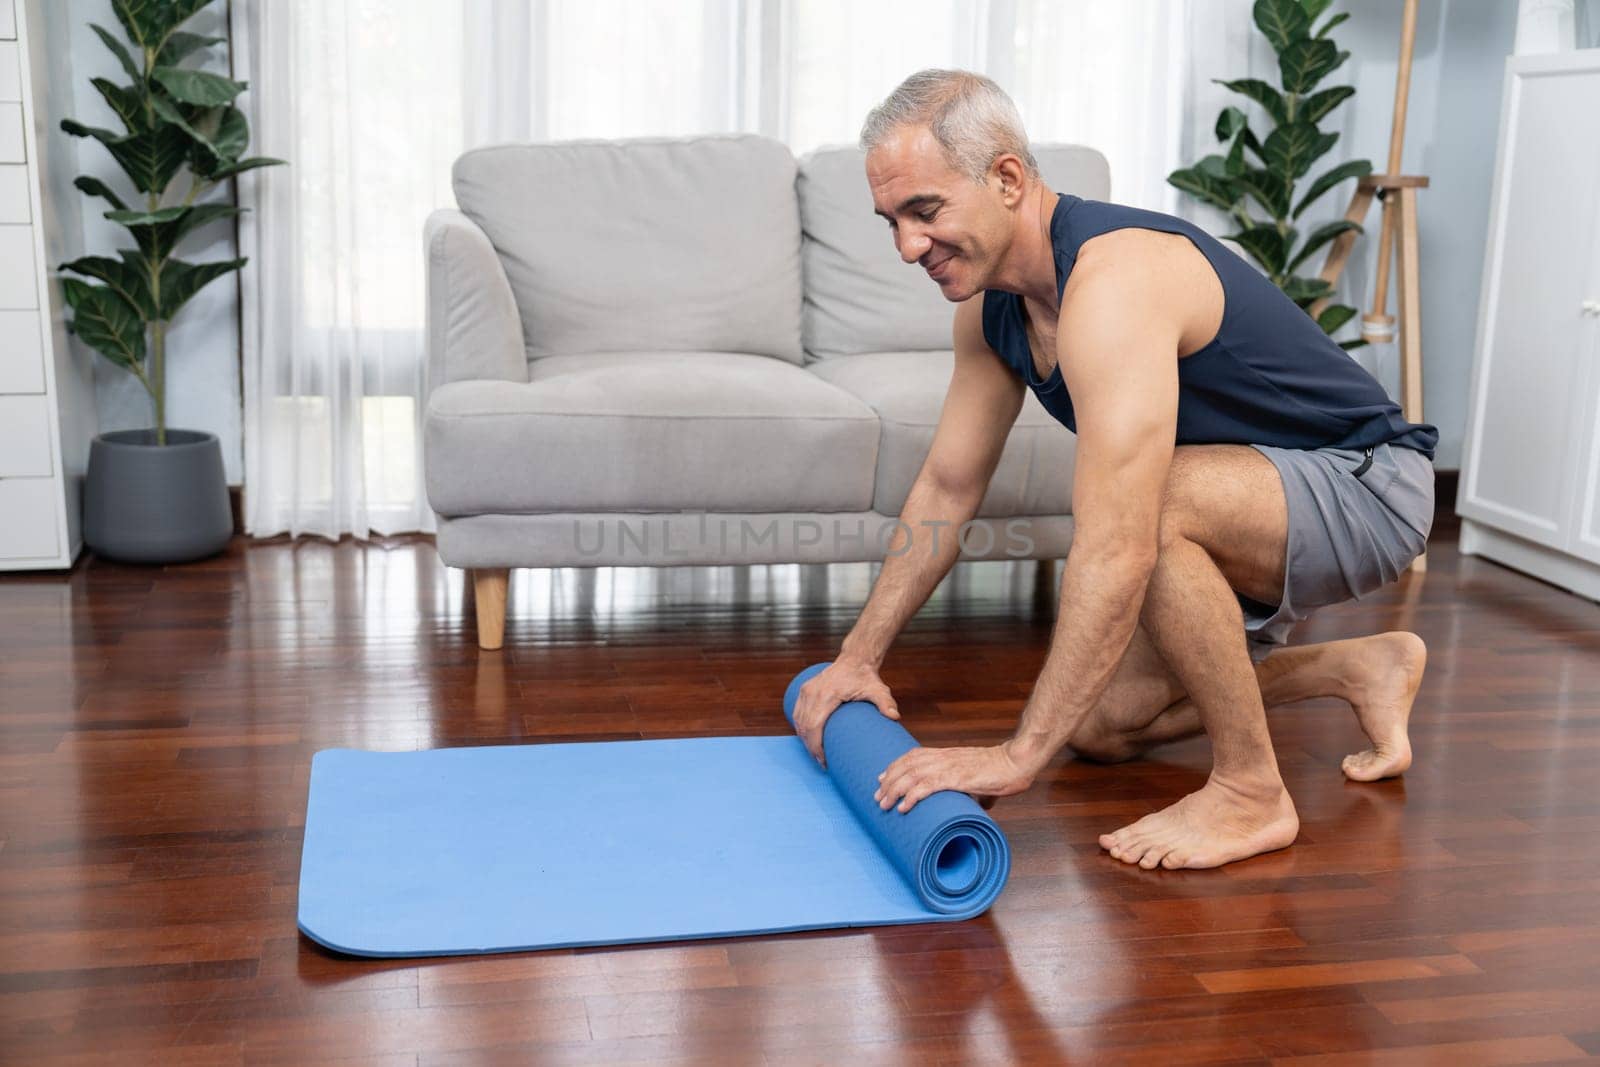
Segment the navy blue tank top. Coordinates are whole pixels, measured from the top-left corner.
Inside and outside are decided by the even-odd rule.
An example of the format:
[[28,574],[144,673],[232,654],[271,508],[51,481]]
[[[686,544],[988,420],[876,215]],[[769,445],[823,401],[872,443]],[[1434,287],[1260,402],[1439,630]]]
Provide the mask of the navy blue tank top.
[[[1419,450],[1432,459],[1439,435],[1434,425],[1409,423],[1378,381],[1333,340],[1271,280],[1198,226],[1172,215],[1062,193],[1053,212],[1050,226],[1059,301],[1082,244],[1094,236],[1120,228],[1136,227],[1186,235],[1208,259],[1223,286],[1225,305],[1221,326],[1212,341],[1177,362],[1180,389],[1175,444],[1238,443],[1309,449],[1324,447],[1363,449],[1386,442]],[[1021,295],[988,289],[983,302],[983,328],[986,341],[1039,398],[1046,410],[1076,433],[1074,410],[1059,365],[1042,381],[1037,374],[1027,337]]]

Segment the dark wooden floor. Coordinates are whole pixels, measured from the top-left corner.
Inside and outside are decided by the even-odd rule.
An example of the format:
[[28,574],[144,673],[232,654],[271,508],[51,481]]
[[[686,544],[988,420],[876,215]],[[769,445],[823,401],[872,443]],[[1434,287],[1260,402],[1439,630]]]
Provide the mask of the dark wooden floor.
[[[321,747],[397,748],[785,731],[780,694],[796,670],[832,654],[870,586],[871,567],[522,572],[514,576],[506,650],[479,654],[460,573],[446,573],[426,539],[373,546],[237,542],[224,557],[191,566],[149,570],[90,561],[69,575],[0,579],[0,1059],[7,1063],[752,1063],[1521,1063],[1574,1061],[1600,1049],[1600,606],[1435,544],[1429,572],[1304,624],[1296,642],[1411,627],[1432,646],[1413,731],[1418,763],[1404,779],[1365,787],[1344,782],[1337,764],[1361,739],[1345,705],[1316,701],[1275,712],[1271,725],[1304,828],[1293,848],[1215,872],[1140,872],[1101,854],[1095,837],[1199,786],[1209,761],[1203,740],[1118,768],[1059,761],[1045,781],[994,810],[1016,851],[1012,882],[990,914],[964,923],[444,960],[363,961],[334,957],[296,934],[295,897],[309,758]],[[896,647],[885,672],[912,732],[930,744],[998,741],[1012,728],[1049,639],[1058,566],[983,564],[960,567]]]

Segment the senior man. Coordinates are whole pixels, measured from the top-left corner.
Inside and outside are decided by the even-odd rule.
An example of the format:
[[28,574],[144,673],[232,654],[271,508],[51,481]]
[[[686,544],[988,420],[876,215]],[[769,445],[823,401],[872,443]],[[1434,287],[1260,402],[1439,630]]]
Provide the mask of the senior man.
[[819,762],[823,724],[840,702],[864,698],[894,719],[900,714],[878,670],[893,639],[958,558],[956,538],[916,538],[932,522],[958,526],[975,515],[1028,388],[1078,438],[1072,498],[1075,526],[1049,651],[1013,736],[996,747],[914,748],[881,775],[876,800],[903,813],[937,789],[963,790],[986,802],[1026,790],[1064,745],[1089,760],[1118,761],[1203,730],[1213,745],[1213,768],[1203,788],[1099,840],[1115,859],[1146,868],[1210,868],[1292,844],[1300,824],[1276,763],[1264,708],[1321,695],[1348,700],[1372,747],[1343,760],[1344,775],[1365,782],[1403,773],[1412,760],[1406,721],[1425,666],[1426,646],[1410,632],[1283,648],[1289,629],[1316,607],[1360,596],[1398,577],[1424,548],[1432,517],[1434,426],[1409,423],[1377,382],[1271,281],[1196,225],[1170,215],[1053,192],[1043,183],[1014,103],[991,80],[968,72],[931,70],[912,75],[867,117],[861,138],[872,197],[904,261],[921,265],[954,309],[954,370],[934,439],[868,602],[832,664],[800,690],[795,728]]

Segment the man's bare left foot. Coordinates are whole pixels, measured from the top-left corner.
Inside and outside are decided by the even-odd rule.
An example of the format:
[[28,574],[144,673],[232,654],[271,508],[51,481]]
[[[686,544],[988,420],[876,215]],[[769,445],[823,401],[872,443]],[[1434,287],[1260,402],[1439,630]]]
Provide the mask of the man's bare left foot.
[[1298,834],[1299,822],[1292,802],[1282,784],[1243,789],[1213,775],[1204,787],[1169,806],[1111,834],[1102,835],[1098,841],[1116,859],[1148,869],[1209,868],[1289,846]]
[[1346,756],[1340,767],[1348,779],[1365,782],[1400,775],[1411,766],[1412,754],[1407,727],[1412,705],[1424,673],[1427,647],[1417,635],[1396,630],[1359,641],[1360,651],[1353,659],[1358,669],[1349,698],[1359,722],[1372,744],[1372,748]]

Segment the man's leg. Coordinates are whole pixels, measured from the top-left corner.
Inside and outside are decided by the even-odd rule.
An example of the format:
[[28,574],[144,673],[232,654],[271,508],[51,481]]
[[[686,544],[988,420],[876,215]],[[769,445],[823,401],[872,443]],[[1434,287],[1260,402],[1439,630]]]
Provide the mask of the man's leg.
[[[1344,758],[1341,769],[1351,780],[1372,781],[1404,773],[1412,761],[1406,723],[1426,662],[1426,645],[1413,633],[1396,631],[1366,637],[1282,648],[1254,668],[1265,708],[1320,697],[1335,697],[1349,702],[1372,747]],[[1198,712],[1140,624],[1106,693],[1069,742],[1076,755],[1096,762],[1115,763],[1135,758],[1154,746],[1203,734]]]
[[1167,808],[1099,839],[1115,858],[1147,868],[1212,867],[1289,845],[1298,833],[1298,817],[1281,779],[1266,724],[1265,705],[1245,643],[1242,613],[1234,593],[1271,604],[1282,594],[1288,522],[1286,501],[1276,469],[1262,454],[1246,446],[1210,445],[1176,448],[1161,515],[1159,556],[1147,587],[1140,618],[1154,645],[1194,705],[1200,723],[1213,744],[1213,769],[1205,786]]

